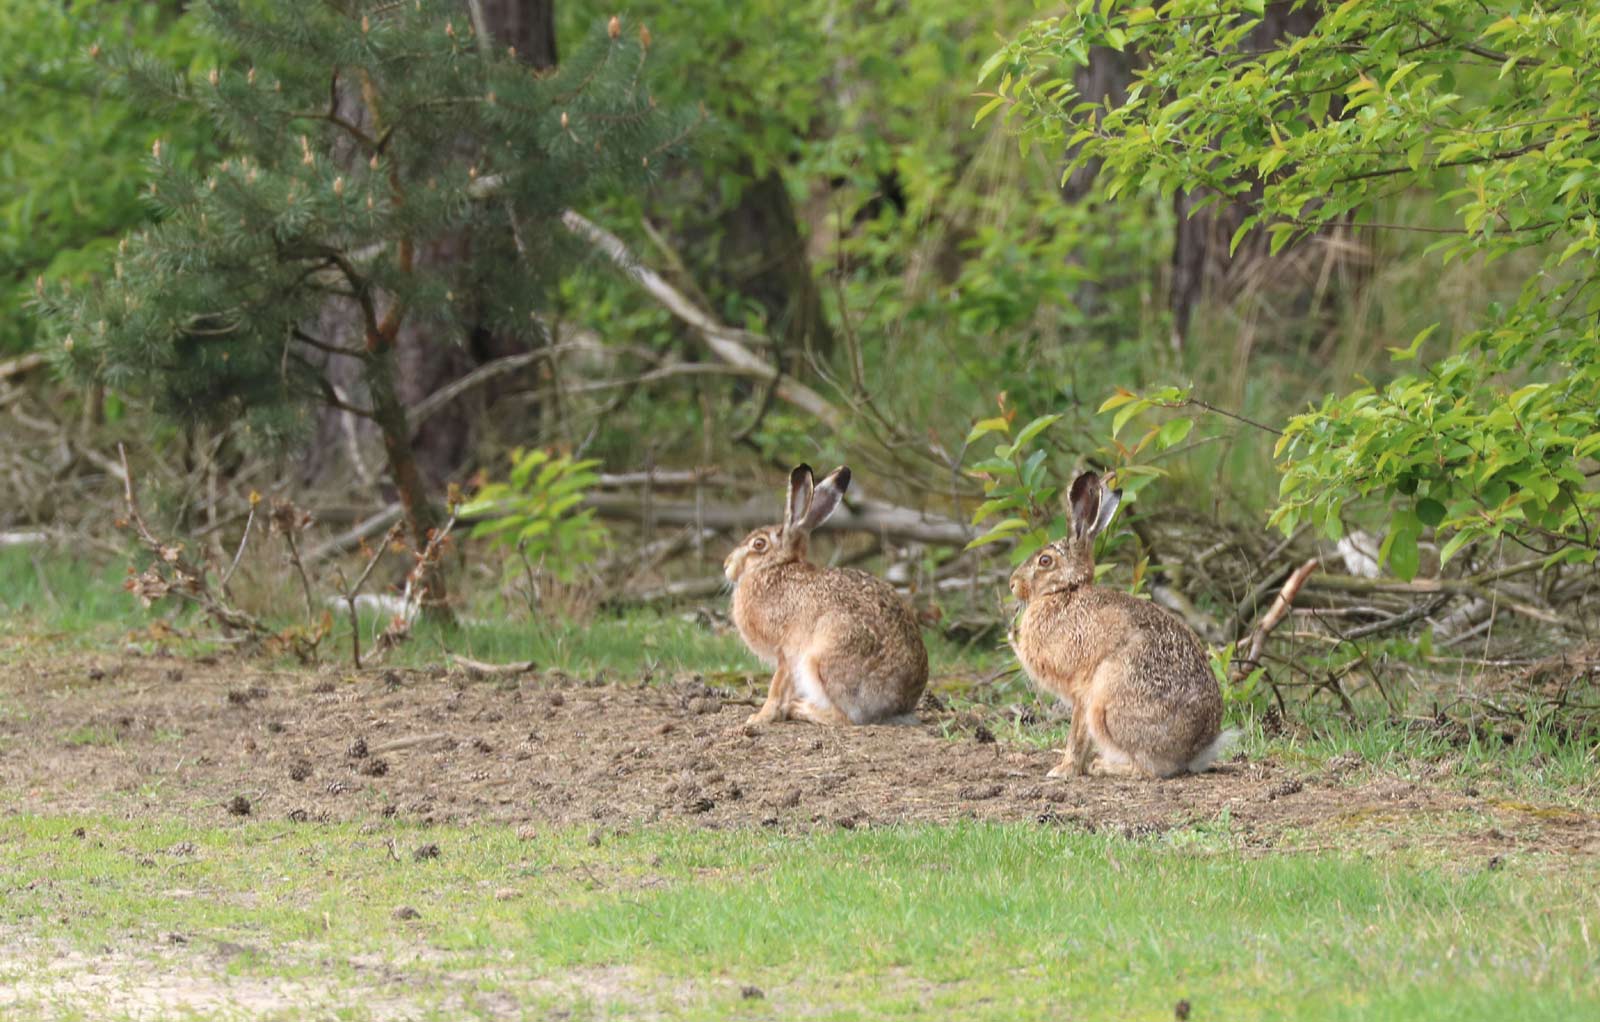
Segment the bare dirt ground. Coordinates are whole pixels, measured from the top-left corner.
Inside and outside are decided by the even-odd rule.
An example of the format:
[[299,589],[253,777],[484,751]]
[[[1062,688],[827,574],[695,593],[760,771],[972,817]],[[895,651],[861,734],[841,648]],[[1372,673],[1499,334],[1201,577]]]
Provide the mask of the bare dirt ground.
[[979,712],[924,709],[924,726],[827,729],[797,722],[746,730],[756,691],[720,689],[692,680],[644,685],[593,685],[557,674],[474,679],[459,671],[277,671],[249,663],[130,656],[18,660],[0,666],[0,788],[16,807],[38,812],[117,812],[222,822],[231,814],[312,822],[383,816],[438,822],[498,821],[619,827],[655,823],[712,827],[855,827],[956,819],[1021,820],[1141,834],[1225,819],[1250,847],[1270,848],[1292,832],[1297,844],[1344,843],[1355,832],[1393,844],[1426,839],[1428,819],[1454,820],[1437,838],[1465,855],[1524,850],[1583,855],[1600,854],[1600,815],[1482,794],[1460,783],[1385,775],[1348,753],[1315,770],[1236,758],[1210,774],[1160,782],[1095,777],[1047,780],[1054,753],[996,742]]

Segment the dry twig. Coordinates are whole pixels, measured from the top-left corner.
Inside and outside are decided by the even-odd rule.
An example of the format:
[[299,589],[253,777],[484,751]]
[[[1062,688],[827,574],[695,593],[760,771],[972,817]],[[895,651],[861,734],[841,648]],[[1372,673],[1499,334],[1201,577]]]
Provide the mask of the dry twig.
[[124,585],[147,607],[164,596],[174,595],[193,601],[226,632],[241,631],[253,638],[264,638],[272,634],[268,627],[253,616],[233,606],[215,592],[207,581],[208,569],[191,563],[183,556],[182,544],[165,542],[153,533],[143,517],[136,498],[134,481],[124,446],[119,443],[118,448],[124,485],[124,499],[129,523],[143,546],[158,557],[160,563],[166,565],[170,578],[154,565],[141,574],[130,576]]

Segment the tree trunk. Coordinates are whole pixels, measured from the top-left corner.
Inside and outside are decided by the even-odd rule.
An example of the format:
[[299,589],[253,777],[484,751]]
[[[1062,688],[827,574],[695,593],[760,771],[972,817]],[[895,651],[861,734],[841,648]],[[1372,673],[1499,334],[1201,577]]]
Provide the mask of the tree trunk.
[[749,158],[742,158],[734,174],[748,182],[736,205],[719,215],[721,235],[716,270],[730,289],[753,300],[767,312],[770,335],[782,341],[785,369],[795,373],[809,356],[825,361],[834,351],[834,336],[826,318],[821,294],[814,277],[796,212],[780,172],[775,168],[756,178]]
[[[426,324],[410,324],[397,337],[399,395],[409,407],[485,362],[525,351],[524,343],[481,328],[469,328],[467,343],[453,343]],[[553,0],[478,0],[487,32],[496,46],[513,48],[521,60],[540,70],[554,67],[558,59]],[[435,486],[442,484],[472,459],[473,426],[479,409],[472,404],[458,401],[429,419],[414,437],[417,462],[424,477]],[[436,269],[470,259],[473,240],[466,232],[433,240],[418,253],[418,263]],[[475,396],[480,401],[492,401],[503,388],[491,385]],[[479,296],[469,295],[462,300],[473,301]]]
[[[1181,193],[1174,198],[1176,222],[1171,268],[1170,304],[1173,348],[1180,349],[1185,345],[1195,311],[1207,297],[1223,293],[1231,300],[1241,288],[1240,281],[1247,274],[1259,274],[1257,281],[1273,280],[1309,310],[1320,300],[1327,274],[1322,272],[1314,285],[1294,263],[1306,261],[1287,250],[1271,255],[1268,236],[1262,231],[1251,231],[1231,256],[1228,249],[1233,233],[1252,211],[1261,194],[1258,189],[1232,201],[1214,204],[1191,216],[1206,193]],[[1122,104],[1140,62],[1139,54],[1095,47],[1087,65],[1075,71],[1075,87],[1084,102]],[[1290,2],[1268,3],[1259,23],[1242,44],[1244,49],[1267,49],[1285,36],[1303,36],[1314,28],[1321,13],[1313,7],[1293,8]],[[1075,169],[1062,186],[1062,197],[1069,202],[1080,202],[1089,196],[1099,166],[1093,164]],[[1085,304],[1093,304],[1096,288],[1086,284]],[[1339,116],[1336,99],[1331,116]],[[1337,259],[1349,256],[1332,254],[1328,258]]]
[[[402,320],[392,343],[368,341],[365,359],[320,356],[327,377],[342,395],[366,395],[373,414],[373,424],[357,423],[346,413],[329,407],[319,418],[316,440],[302,468],[308,483],[338,471],[342,454],[363,482],[372,482],[360,454],[360,441],[376,432],[382,440],[393,497],[401,503],[413,544],[420,553],[444,520],[433,494],[470,456],[472,417],[460,406],[443,409],[414,433],[407,409],[480,363],[518,350],[517,343],[472,329],[470,344],[456,344],[425,321]],[[553,67],[557,56],[553,0],[480,0],[479,6],[494,44],[514,47],[519,57],[538,69]],[[472,237],[462,233],[418,242],[416,264],[436,270],[470,258]],[[363,332],[358,319],[346,303],[329,303],[318,316],[317,335],[349,346]],[[442,570],[429,571],[424,606],[431,614],[448,614],[446,584]],[[343,114],[357,124],[370,124],[370,114],[358,92],[342,89],[337,98]],[[349,150],[341,158],[351,162],[359,155]]]
[[[415,548],[419,553],[425,549],[433,531],[444,523],[438,508],[431,497],[431,489],[418,468],[406,406],[400,399],[394,372],[395,358],[391,352],[381,350],[368,353],[364,361],[365,375],[375,423],[382,437],[389,468]],[[430,596],[429,603],[442,604],[446,595],[445,583],[440,573],[433,572],[429,582]]]
[[[466,343],[454,343],[425,324],[405,322],[396,337],[394,366],[389,370],[400,409],[411,406],[484,362],[522,351],[522,343],[481,329],[471,329]],[[479,0],[479,6],[494,44],[513,47],[520,58],[539,70],[555,66],[557,57],[553,0]],[[435,414],[408,442],[421,483],[430,490],[448,480],[470,458],[473,421],[470,405],[458,403]],[[302,466],[302,478],[309,483],[354,469],[363,482],[372,482],[359,456],[359,442],[372,437],[371,427],[351,424],[345,415],[330,408],[319,416],[315,440]],[[437,269],[470,257],[472,239],[464,233],[426,241],[418,246],[417,264]],[[357,394],[367,386],[362,370],[351,361],[311,354],[324,362],[329,380],[343,392]],[[348,336],[357,327],[349,311],[331,303],[319,317],[318,335],[330,338]],[[366,125],[368,116],[358,94],[340,92],[341,113],[355,123]],[[493,398],[493,387],[477,396]]]
[[[1088,63],[1074,71],[1074,85],[1083,102],[1093,102],[1103,110],[1107,105],[1116,106],[1124,102],[1134,74],[1140,63],[1139,54],[1129,51],[1119,51],[1105,47],[1091,48]],[[1094,267],[1100,272],[1087,272],[1075,289],[1074,301],[1080,311],[1092,320],[1117,313],[1114,305],[1106,299],[1107,292],[1115,289],[1104,267]],[[1090,199],[1101,162],[1097,159],[1072,170],[1061,186],[1061,197],[1071,205]],[[1110,229],[1114,231],[1121,212],[1109,204],[1100,214],[1111,222]],[[1075,253],[1068,257],[1070,263],[1081,266],[1084,258]],[[1070,148],[1066,155],[1069,160],[1074,154]]]
[[555,67],[558,62],[554,0],[481,0],[487,30],[498,44],[515,48],[519,57],[535,68],[542,70]]
[[[1120,105],[1126,100],[1128,87],[1140,62],[1136,53],[1127,50],[1119,51],[1105,47],[1091,48],[1088,63],[1074,71],[1074,84],[1082,102],[1093,102],[1103,109],[1108,101],[1112,107]],[[1070,203],[1082,201],[1090,192],[1101,163],[1097,160],[1077,168],[1069,174],[1062,187],[1063,198]],[[1068,158],[1073,154],[1069,149]]]
[[[1212,205],[1192,215],[1206,193],[1181,193],[1175,196],[1176,232],[1172,263],[1171,307],[1173,332],[1170,340],[1175,351],[1185,346],[1195,310],[1207,297],[1221,293],[1231,300],[1244,288],[1243,279],[1253,274],[1258,285],[1270,282],[1294,293],[1296,301],[1320,299],[1292,263],[1295,254],[1286,248],[1273,256],[1268,235],[1259,229],[1250,231],[1231,255],[1228,249],[1233,235],[1258,204],[1261,192],[1259,184],[1243,197]],[[1260,21],[1241,45],[1246,50],[1266,50],[1286,36],[1303,36],[1314,29],[1321,13],[1315,6],[1295,7],[1287,1],[1267,4]],[[1340,105],[1336,97],[1329,116],[1339,117]]]

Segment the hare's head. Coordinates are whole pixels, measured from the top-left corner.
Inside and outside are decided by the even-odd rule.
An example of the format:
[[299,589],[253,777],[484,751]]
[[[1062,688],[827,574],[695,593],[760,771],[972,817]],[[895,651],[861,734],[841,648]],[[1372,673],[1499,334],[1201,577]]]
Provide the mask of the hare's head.
[[1041,596],[1073,589],[1091,584],[1094,578],[1093,544],[1095,538],[1111,520],[1120,502],[1120,491],[1106,489],[1100,477],[1091,470],[1078,475],[1070,488],[1069,499],[1072,520],[1069,536],[1039,549],[1011,574],[1009,585],[1014,596],[1025,601]]
[[841,466],[818,483],[814,483],[811,466],[802,464],[792,469],[783,521],[778,525],[761,527],[750,532],[725,560],[724,571],[729,581],[736,583],[745,572],[755,568],[795,561],[802,561],[806,558],[809,534],[836,510],[850,482],[851,474],[849,468]]

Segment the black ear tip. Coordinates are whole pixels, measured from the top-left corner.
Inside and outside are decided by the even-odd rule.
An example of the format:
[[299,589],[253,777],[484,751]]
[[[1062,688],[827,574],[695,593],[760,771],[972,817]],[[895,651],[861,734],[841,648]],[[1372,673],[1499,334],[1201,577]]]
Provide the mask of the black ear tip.
[[792,469],[791,474],[791,482],[797,483],[803,481],[812,477],[813,471],[810,465],[805,463],[801,463]]
[[846,466],[840,466],[833,474],[840,492],[847,490],[852,478],[851,470]]

